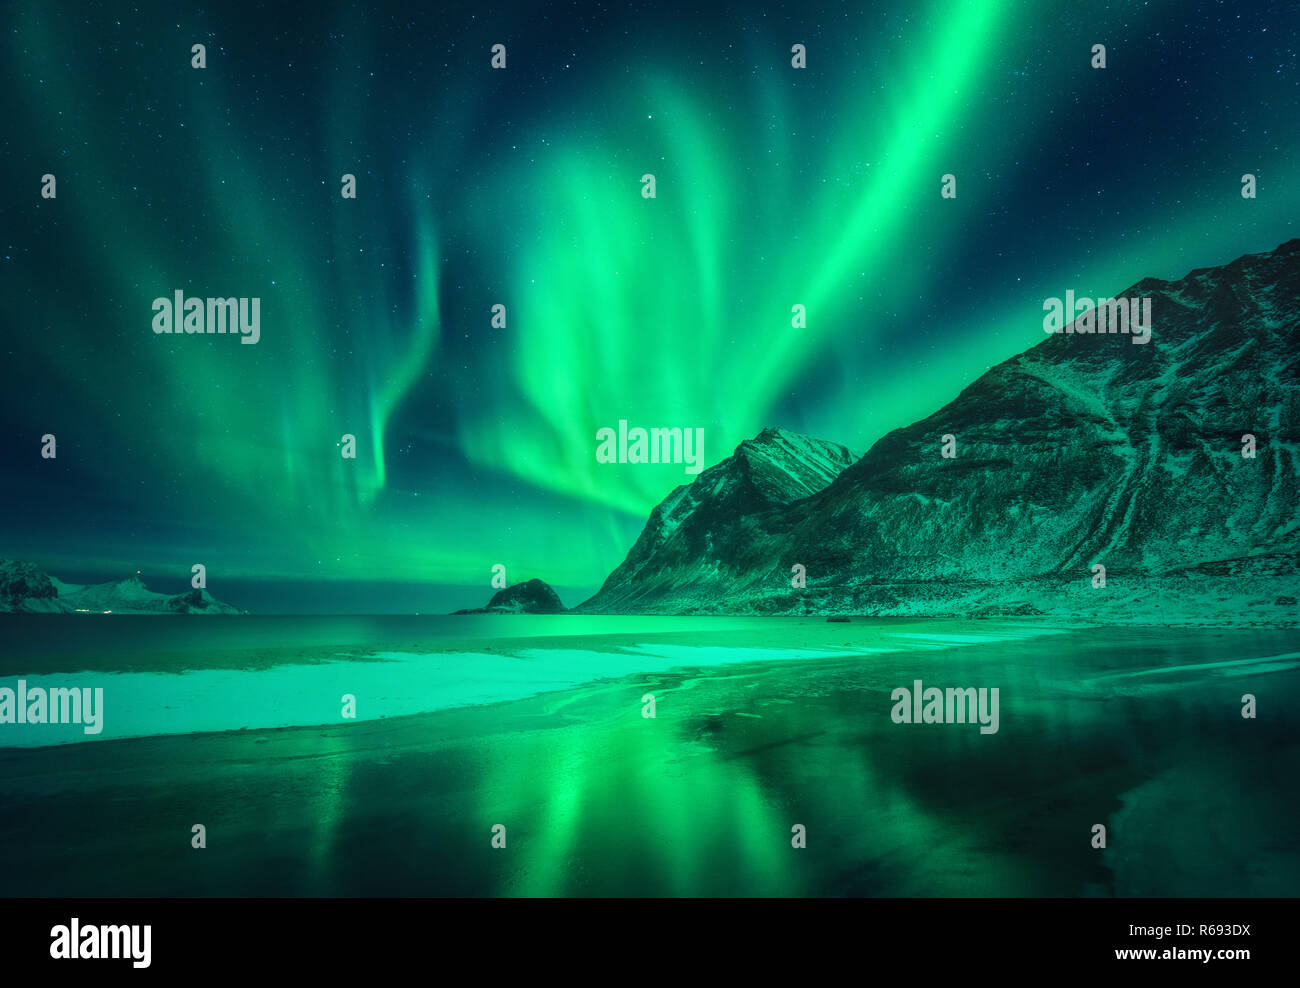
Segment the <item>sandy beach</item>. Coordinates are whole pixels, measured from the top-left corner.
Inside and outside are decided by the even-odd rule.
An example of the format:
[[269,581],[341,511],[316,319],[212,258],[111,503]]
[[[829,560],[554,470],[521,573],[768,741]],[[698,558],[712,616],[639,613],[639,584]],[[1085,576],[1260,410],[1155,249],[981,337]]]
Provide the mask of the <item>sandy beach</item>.
[[[1298,683],[1294,632],[1262,632],[1252,638],[1130,629],[1112,636],[961,625],[805,625],[801,637],[774,624],[715,633],[711,646],[800,637],[796,647],[848,648],[828,657],[654,669],[500,702],[390,718],[0,750],[0,882],[6,895],[1294,895],[1300,852],[1294,833]],[[1001,729],[987,736],[970,724],[896,724],[890,720],[890,690],[915,678],[939,685],[1000,686],[1003,703]],[[565,635],[476,641],[477,654],[565,648]],[[680,642],[639,635],[600,642],[578,635],[584,654]],[[1247,686],[1268,699],[1270,717],[1243,722],[1238,698]],[[1094,823],[1108,825],[1108,848],[1089,846]],[[207,848],[191,848],[192,825],[206,826]],[[883,651],[901,633],[921,648]],[[806,827],[807,847],[791,847],[793,826]],[[656,697],[656,717],[641,716],[646,693]],[[506,847],[491,846],[495,825],[506,827]],[[276,669],[244,655],[240,669]],[[301,650],[324,663],[327,644]],[[378,654],[397,642],[359,643]],[[1229,640],[1239,661],[1222,663]]]

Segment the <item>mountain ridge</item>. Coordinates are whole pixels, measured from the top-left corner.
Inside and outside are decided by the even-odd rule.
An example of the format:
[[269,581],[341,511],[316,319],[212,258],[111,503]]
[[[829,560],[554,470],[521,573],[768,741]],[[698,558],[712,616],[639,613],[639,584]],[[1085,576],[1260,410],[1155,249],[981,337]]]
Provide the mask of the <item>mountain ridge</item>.
[[[1300,352],[1300,242],[1299,237],[1265,253],[1246,255],[1220,267],[1195,269],[1176,282],[1143,277],[1123,297],[1152,297],[1152,339],[1142,346],[1121,334],[1056,334],[991,368],[931,415],[886,434],[818,490],[788,503],[749,505],[731,491],[700,487],[706,477],[742,473],[734,463],[751,440],[657,506],[628,557],[578,610],[595,613],[780,613],[951,614],[1041,613],[1106,620],[1193,619],[1204,613],[1231,620],[1238,606],[1269,622],[1294,620],[1278,613],[1300,582],[1300,443]],[[1205,567],[1235,562],[1232,588],[1217,587]],[[1105,588],[1091,588],[1092,567],[1100,563],[1112,579]],[[646,538],[664,512],[676,520],[674,530]],[[791,567],[806,567],[807,588],[791,587]],[[1254,459],[1241,455],[1244,435],[1256,436]],[[943,436],[955,438],[956,457],[942,457]],[[804,444],[783,444],[786,454],[822,441],[802,437]],[[1144,594],[1175,594],[1179,601],[1141,600]],[[675,537],[683,524],[695,529],[690,541]]]

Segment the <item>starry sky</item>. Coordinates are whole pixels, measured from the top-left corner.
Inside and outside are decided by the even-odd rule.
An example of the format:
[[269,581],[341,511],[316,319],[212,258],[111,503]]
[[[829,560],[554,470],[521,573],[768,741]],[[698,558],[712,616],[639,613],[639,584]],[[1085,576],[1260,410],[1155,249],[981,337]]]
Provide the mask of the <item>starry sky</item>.
[[[512,583],[540,576],[576,605],[622,560],[653,506],[688,477],[680,465],[598,464],[595,430],[629,424],[703,429],[706,465],[770,425],[866,450],[881,435],[939,408],[992,365],[1041,341],[1044,297],[1116,295],[1144,276],[1175,278],[1300,236],[1300,9],[1290,0],[904,0],[860,3],[276,4],[256,12],[237,6],[18,2],[6,6],[0,74],[0,280],[5,308],[0,363],[0,556],[31,560],[64,580],[114,579],[138,569],[152,588],[177,593],[202,561],[214,596],[254,611],[435,612],[485,603],[495,563]],[[186,295],[261,298],[261,341],[152,333],[153,298]],[[1257,175],[1258,199],[1241,198],[1242,174]],[[790,67],[792,44],[807,45],[807,69]],[[356,175],[357,198],[340,197],[342,174]],[[43,174],[56,175],[57,199],[40,197]],[[42,435],[57,436],[57,458],[40,457]],[[194,43],[207,46],[207,68],[190,67]],[[1107,68],[1090,67],[1092,45],[1106,45]],[[339,455],[344,433],[357,436],[356,459]],[[956,175],[957,198],[940,198],[945,173]],[[489,65],[496,43],[506,45],[506,69]],[[807,327],[791,327],[793,304],[806,306]],[[645,173],[656,176],[656,199],[641,196]],[[492,326],[493,305],[506,305],[506,326]]]

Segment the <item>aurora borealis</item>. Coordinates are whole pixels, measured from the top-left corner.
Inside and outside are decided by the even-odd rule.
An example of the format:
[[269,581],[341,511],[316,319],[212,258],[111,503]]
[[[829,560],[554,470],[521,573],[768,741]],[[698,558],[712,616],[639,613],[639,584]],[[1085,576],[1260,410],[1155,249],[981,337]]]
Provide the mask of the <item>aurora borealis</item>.
[[[1113,296],[1147,275],[1170,279],[1297,236],[1300,13],[1289,2],[945,0],[878,4],[563,6],[528,4],[422,10],[323,3],[306,10],[185,14],[152,2],[118,10],[17,2],[4,20],[3,288],[1,555],[35,559],[64,578],[144,570],[162,588],[206,563],[214,595],[249,608],[448,610],[485,601],[493,564],[504,563],[512,583],[540,576],[574,605],[621,561],[653,506],[685,479],[680,466],[598,464],[595,433],[619,422],[704,428],[706,464],[773,424],[865,450],[877,438],[938,408],[988,367],[1042,340],[1042,299],[1065,292]],[[222,337],[155,336],[150,301],[172,293],[261,298],[261,340],[253,347]],[[1239,195],[1244,173],[1258,176],[1259,199]],[[790,68],[792,44],[807,45],[808,68]],[[508,67],[493,71],[488,50],[506,44]],[[339,197],[341,175],[356,175],[357,199]],[[58,436],[57,460],[38,454],[45,433]],[[207,45],[207,68],[190,68],[193,43]],[[339,457],[342,435],[357,436],[357,459]],[[57,199],[40,198],[43,174],[57,176]],[[1106,44],[1107,68],[1091,69],[1089,50]],[[945,173],[956,175],[957,199],[939,197]],[[791,327],[792,305],[806,306],[807,327]],[[656,175],[657,198],[640,195],[645,173]],[[490,321],[496,303],[508,309],[504,329]]]

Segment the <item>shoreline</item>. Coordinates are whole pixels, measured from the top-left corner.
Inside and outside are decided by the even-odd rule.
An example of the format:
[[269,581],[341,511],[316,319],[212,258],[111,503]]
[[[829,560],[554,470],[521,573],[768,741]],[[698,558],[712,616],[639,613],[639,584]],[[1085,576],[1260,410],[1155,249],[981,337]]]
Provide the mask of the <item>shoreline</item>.
[[[831,625],[775,648],[765,630],[751,628],[748,635],[715,635],[726,641],[700,645],[698,632],[657,636],[597,636],[479,641],[471,651],[454,650],[451,641],[438,648],[395,649],[369,644],[356,653],[320,645],[311,656],[303,650],[291,660],[232,667],[201,652],[189,666],[147,671],[89,670],[0,674],[0,685],[21,681],[29,691],[67,687],[102,689],[106,701],[100,733],[87,737],[80,724],[30,724],[18,735],[15,724],[0,725],[0,748],[31,748],[105,742],[129,738],[346,724],[506,702],[603,683],[687,671],[703,675],[720,669],[770,664],[862,662],[878,657],[1032,640],[1062,633],[1055,629],[933,628],[929,631],[878,627],[852,638],[839,626]],[[352,717],[346,716],[350,696]]]
[[[0,750],[0,799],[12,810],[0,819],[0,889],[9,895],[316,896],[342,895],[1145,896],[1281,894],[1300,867],[1298,843],[1279,827],[1296,812],[1297,794],[1276,780],[1300,759],[1290,702],[1300,687],[1295,671],[1269,672],[1267,692],[1280,714],[1243,728],[1236,701],[1245,683],[1205,664],[1232,654],[1233,634],[1167,642],[1157,633],[937,644],[946,628],[930,626],[932,647],[904,653],[653,670],[497,703],[353,722],[133,738],[82,745]],[[1002,729],[989,737],[962,726],[891,723],[889,688],[905,675],[941,685],[1001,685]],[[1081,672],[1097,675],[1161,668],[1158,684],[1120,675],[1085,685]],[[1113,849],[1100,853],[1089,845],[1089,828],[1099,821],[1111,828]],[[808,826],[808,850],[790,850],[791,823]],[[1260,659],[1276,656],[1274,635],[1247,644]],[[509,830],[508,849],[491,848],[491,828],[499,823]],[[207,827],[207,849],[190,848],[190,827]],[[640,715],[646,691],[659,700],[655,720]],[[1268,868],[1250,866],[1262,848],[1268,851]]]

